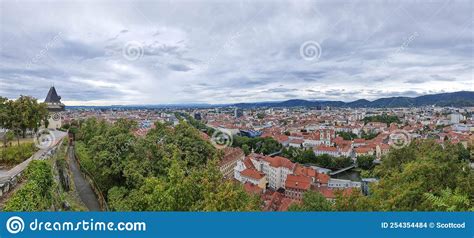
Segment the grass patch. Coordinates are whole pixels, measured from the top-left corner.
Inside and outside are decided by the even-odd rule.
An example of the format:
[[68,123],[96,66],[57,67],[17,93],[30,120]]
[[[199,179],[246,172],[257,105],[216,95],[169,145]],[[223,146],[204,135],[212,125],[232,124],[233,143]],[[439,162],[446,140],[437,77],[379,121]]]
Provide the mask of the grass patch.
[[19,145],[15,145],[8,147],[4,148],[0,148],[0,167],[12,167],[24,161],[32,156],[37,150],[37,149],[34,144],[35,143],[30,142],[28,143],[24,143]]

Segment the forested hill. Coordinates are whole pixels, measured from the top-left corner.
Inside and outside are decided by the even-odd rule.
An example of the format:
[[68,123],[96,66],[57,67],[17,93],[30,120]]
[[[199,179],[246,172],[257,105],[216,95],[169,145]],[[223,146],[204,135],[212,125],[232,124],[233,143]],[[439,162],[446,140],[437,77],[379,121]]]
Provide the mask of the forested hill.
[[234,106],[243,108],[262,107],[324,107],[328,106],[333,107],[367,108],[379,108],[402,107],[407,107],[428,106],[432,105],[439,106],[448,106],[463,107],[474,106],[474,91],[459,91],[459,92],[435,94],[416,97],[396,97],[382,98],[372,101],[362,99],[351,102],[333,101],[314,101],[310,100],[294,99],[281,102],[268,102],[244,103],[234,104]]

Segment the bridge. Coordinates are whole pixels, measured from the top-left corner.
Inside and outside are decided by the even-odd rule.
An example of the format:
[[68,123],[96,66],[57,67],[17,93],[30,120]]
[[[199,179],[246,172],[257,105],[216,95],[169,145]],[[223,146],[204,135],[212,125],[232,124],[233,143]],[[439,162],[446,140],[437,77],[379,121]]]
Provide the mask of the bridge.
[[283,149],[280,150],[275,152],[274,152],[268,155],[269,156],[271,157],[281,154]]
[[350,166],[345,168],[340,169],[336,171],[330,172],[329,174],[331,175],[335,175],[346,171],[352,169],[356,167],[356,165],[354,164]]

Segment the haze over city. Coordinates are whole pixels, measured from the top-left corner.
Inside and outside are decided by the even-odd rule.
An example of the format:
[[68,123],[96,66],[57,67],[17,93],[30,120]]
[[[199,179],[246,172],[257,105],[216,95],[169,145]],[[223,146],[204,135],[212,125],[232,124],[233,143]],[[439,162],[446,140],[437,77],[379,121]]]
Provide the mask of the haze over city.
[[[347,101],[395,96],[415,96],[434,93],[473,90],[473,37],[472,1],[450,1],[440,4],[435,1],[406,1],[385,3],[338,1],[284,1],[269,5],[266,1],[216,1],[198,2],[186,1],[176,5],[174,1],[152,2],[103,2],[89,5],[87,1],[61,2],[29,2],[25,4],[15,1],[1,1],[0,94],[14,99],[22,95],[31,95],[42,101],[49,86],[54,85],[60,92],[66,105],[160,104],[191,103],[229,103],[283,100],[297,98],[315,100],[336,100]],[[312,48],[309,57],[304,50],[305,44]]]

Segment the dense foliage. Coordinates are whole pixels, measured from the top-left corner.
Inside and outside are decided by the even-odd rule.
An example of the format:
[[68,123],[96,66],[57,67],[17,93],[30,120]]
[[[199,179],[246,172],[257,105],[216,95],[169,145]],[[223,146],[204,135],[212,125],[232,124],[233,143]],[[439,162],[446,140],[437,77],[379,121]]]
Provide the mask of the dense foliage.
[[107,198],[110,208],[114,210],[132,210],[137,211],[160,210],[188,211],[193,210],[218,211],[225,210],[231,211],[246,210],[254,210],[258,208],[258,200],[246,194],[241,185],[237,185],[229,181],[224,181],[217,167],[217,161],[221,155],[209,142],[202,139],[199,131],[184,121],[174,127],[157,122],[144,138],[134,137],[130,131],[136,127],[136,123],[125,120],[120,120],[113,124],[108,123],[94,119],[89,119],[80,125],[80,129],[76,136],[76,151],[83,167],[89,172]]
[[26,183],[17,191],[13,195],[6,203],[4,209],[6,211],[40,211],[49,210],[53,203],[53,178],[51,165],[46,161],[33,160],[28,166],[25,173]]
[[[32,97],[26,96],[21,96],[15,100],[9,100],[6,98],[0,97],[0,128],[5,128],[13,131],[18,138],[20,136],[25,137],[27,130],[32,130],[36,132],[43,122],[46,126],[48,122],[48,113],[47,109],[46,104],[42,103],[38,103],[36,99]],[[6,136],[3,139],[4,146],[6,146],[7,140]]]
[[366,133],[365,131],[362,131],[360,138],[367,139],[365,140],[369,140],[373,139],[379,135],[379,133],[371,132]]
[[342,132],[338,132],[335,134],[341,137],[345,140],[352,140],[356,138],[357,138],[359,137],[355,134],[351,132],[347,132],[341,131]]
[[386,125],[390,125],[392,123],[401,123],[400,119],[395,115],[388,115],[384,113],[385,114],[380,115],[370,116],[363,118],[362,121],[366,124],[369,122],[382,122],[388,124]]
[[270,137],[260,138],[262,137],[251,138],[243,136],[233,136],[233,146],[242,148],[244,150],[245,154],[249,154],[253,149],[255,153],[262,153],[266,155],[274,153],[279,151],[282,149],[282,145],[277,141],[274,139]]
[[329,211],[333,210],[332,204],[323,196],[318,192],[312,191],[310,191],[303,194],[303,202],[300,204],[293,204],[289,207],[288,211]]
[[[433,141],[414,141],[409,146],[391,151],[382,161],[381,165],[374,168],[373,174],[380,178],[379,182],[370,186],[370,196],[363,196],[354,191],[350,196],[338,196],[332,209],[343,211],[354,211],[358,210],[381,211],[474,211],[474,187],[472,181],[474,181],[474,174],[468,163],[470,158],[466,158],[465,149],[457,145],[445,144],[444,148]],[[314,207],[321,208],[324,204],[316,206],[313,204],[321,201],[313,196],[304,196],[303,204],[307,203],[311,204],[303,206],[304,210],[310,210]]]
[[33,154],[37,149],[34,145],[34,143],[21,143],[23,144],[8,147],[4,148],[0,148],[0,165],[5,165],[10,166],[15,165],[22,162],[26,159],[32,156]]
[[374,167],[374,163],[375,157],[373,156],[368,155],[364,155],[362,156],[358,156],[356,162],[357,160],[357,166],[362,169],[367,170],[369,170],[373,168]]
[[282,149],[282,156],[288,158],[292,161],[302,164],[312,164],[321,167],[331,169],[335,169],[335,170],[351,166],[353,162],[351,158],[342,156],[343,157],[336,157],[326,154],[316,156],[313,151],[314,150],[308,149],[304,149],[292,147]]

